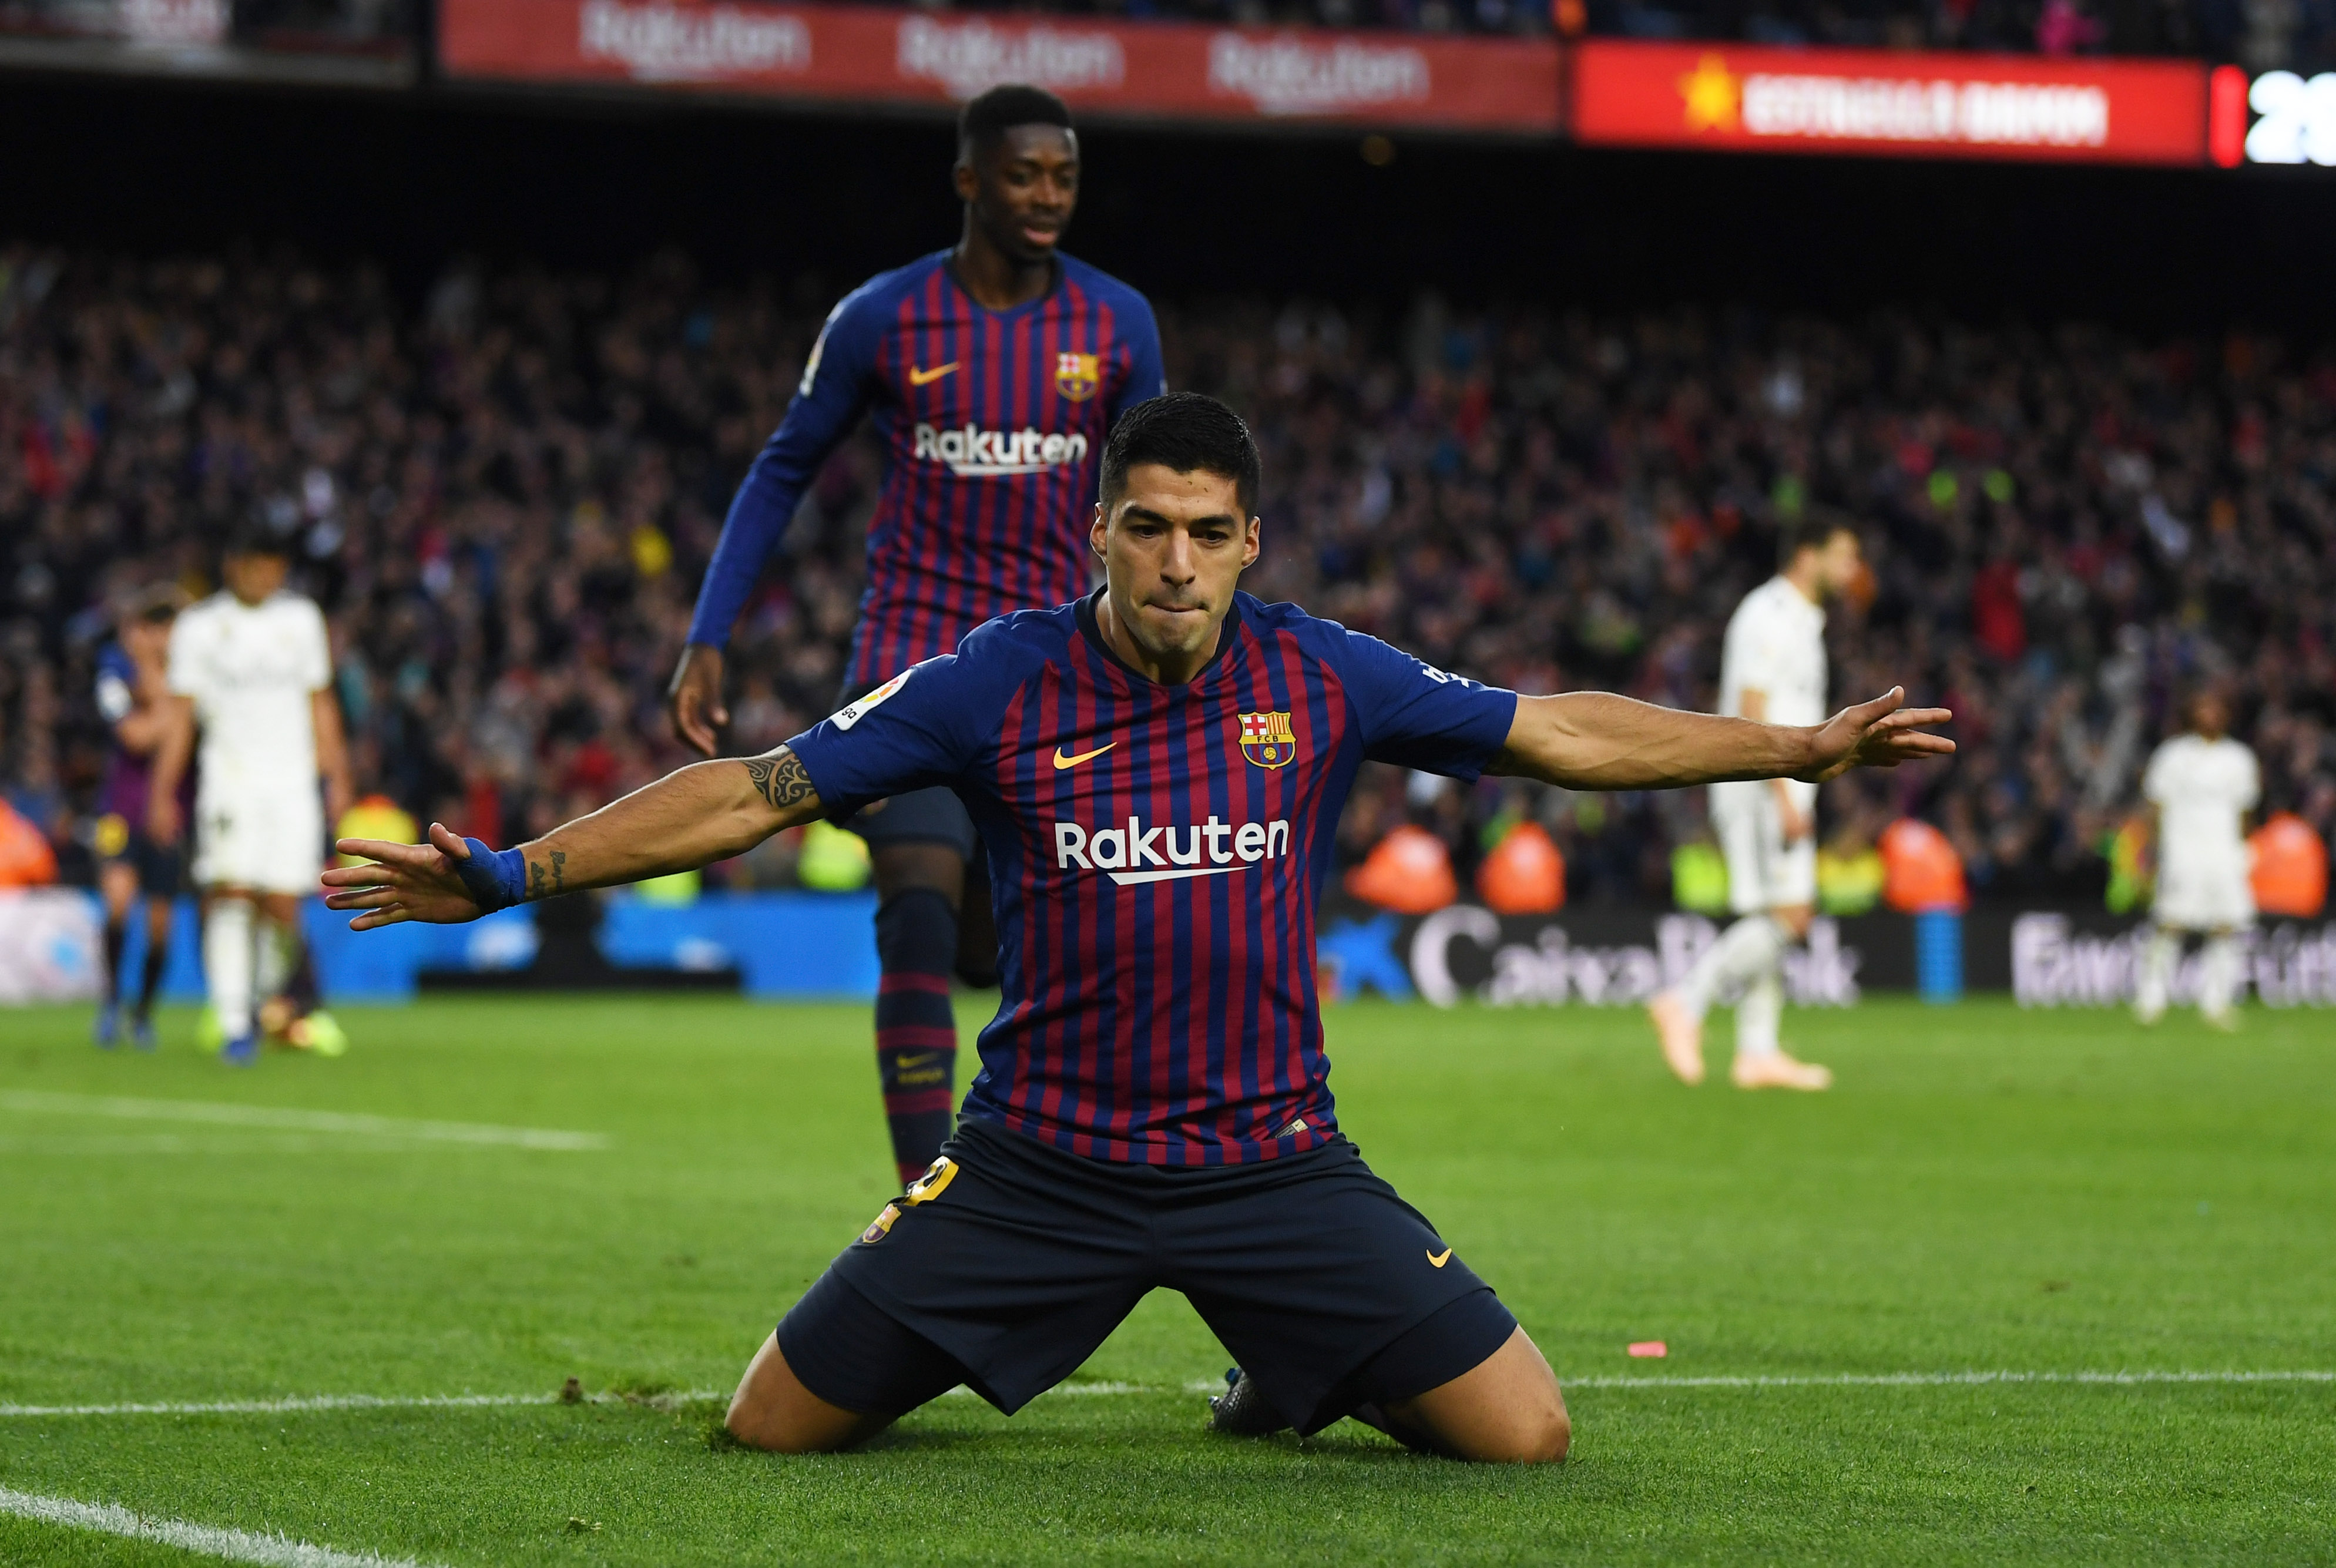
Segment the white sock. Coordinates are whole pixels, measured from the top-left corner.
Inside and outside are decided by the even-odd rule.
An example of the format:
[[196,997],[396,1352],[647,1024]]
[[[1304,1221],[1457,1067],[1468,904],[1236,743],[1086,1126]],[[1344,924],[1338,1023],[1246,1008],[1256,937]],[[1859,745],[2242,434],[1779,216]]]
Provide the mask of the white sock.
[[255,994],[263,1002],[280,995],[290,975],[298,933],[264,916],[258,922]]
[[2234,1007],[2240,982],[2244,958],[2240,939],[2227,932],[2211,936],[2205,947],[2201,960],[2200,1010],[2210,1018],[2227,1015]]
[[1755,981],[1761,974],[1776,970],[1786,944],[1784,934],[1774,920],[1763,912],[1740,918],[1699,956],[1679,989],[1679,995],[1698,1022],[1718,995]]
[[213,899],[204,917],[203,961],[210,1002],[229,1039],[238,1038],[252,1032],[254,961],[254,911],[251,903],[238,898]]
[[1780,968],[1774,966],[1755,978],[1736,1007],[1736,1050],[1739,1057],[1774,1055],[1780,1051],[1780,1027],[1784,996]]
[[2136,983],[2135,1008],[2143,1018],[2156,1018],[2163,1014],[2167,1005],[2173,974],[2180,955],[2181,934],[2163,926],[2155,926],[2145,944]]

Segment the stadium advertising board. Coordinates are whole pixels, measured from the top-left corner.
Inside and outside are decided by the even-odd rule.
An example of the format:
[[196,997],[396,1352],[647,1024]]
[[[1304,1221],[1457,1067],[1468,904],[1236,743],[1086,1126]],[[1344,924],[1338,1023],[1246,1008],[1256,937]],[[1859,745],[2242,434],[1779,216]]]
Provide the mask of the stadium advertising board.
[[1823,49],[1781,49],[1718,44],[1589,40],[1573,51],[1572,120],[1574,137],[1586,143],[1713,150],[2183,165],[2202,164],[2206,154],[2206,73],[2199,63]]
[[1270,121],[1305,120],[1553,134],[1558,127],[1558,63],[1553,46],[1518,41],[1095,22],[1076,17],[940,14],[869,7],[681,3],[671,0],[443,0],[440,15],[440,59],[448,75],[473,80],[621,84],[774,94],[822,100],[948,105],[1004,81],[1024,81],[1051,89],[1082,110],[1149,118]]
[[2253,164],[2336,166],[2336,73],[2321,73],[2308,78],[2286,70],[2268,71],[2251,79],[2240,67],[2226,64],[2213,71],[2210,86],[2209,151],[2214,163],[2227,168]]
[[[1636,1006],[1680,981],[1721,928],[1700,915],[1605,908],[1544,916],[1501,916],[1475,904],[1455,904],[1422,917],[1404,917],[1338,898],[1325,904],[1317,957],[1329,993],[1349,998],[1368,991],[1446,1008],[1470,998],[1497,1006],[1542,1005]],[[1858,1001],[1864,988],[1912,989],[1913,979],[1912,929],[1901,917],[1815,920],[1808,942],[1786,957],[1786,993],[1796,1006],[1849,1006]]]

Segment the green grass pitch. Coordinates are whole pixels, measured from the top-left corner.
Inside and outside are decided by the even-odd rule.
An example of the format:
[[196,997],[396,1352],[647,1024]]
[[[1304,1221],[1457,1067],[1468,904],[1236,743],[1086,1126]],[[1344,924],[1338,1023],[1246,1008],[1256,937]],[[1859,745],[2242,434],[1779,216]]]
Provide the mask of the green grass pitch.
[[[2255,1009],[2234,1039],[2178,1017],[2145,1034],[2114,1013],[2022,1013],[1994,1000],[1940,1010],[1897,1000],[1787,1018],[1795,1046],[1841,1076],[1826,1096],[1745,1096],[1724,1084],[1726,1018],[1712,1029],[1719,1082],[1690,1093],[1669,1080],[1635,1014],[1346,1006],[1327,1020],[1346,1130],[1517,1311],[1567,1383],[1577,1442],[1566,1466],[1530,1472],[1416,1458],[1349,1422],[1308,1442],[1212,1439],[1192,1388],[1227,1360],[1181,1299],[1156,1294],[1063,1392],[1006,1421],[968,1396],[942,1399],[857,1455],[784,1461],[710,1443],[725,1391],[775,1318],[891,1195],[864,1009],[698,999],[507,998],[346,1012],[355,1050],[338,1063],[276,1057],[240,1075],[194,1055],[181,1014],[153,1057],[91,1049],[84,1008],[0,1013],[0,1406],[177,1403],[318,1396],[548,1395],[571,1376],[599,1398],[579,1404],[0,1416],[0,1487],[433,1564],[573,1563],[2336,1562],[2336,1383],[2312,1381],[1694,1384],[1687,1379],[1913,1373],[2336,1371],[2336,1018]],[[200,1561],[175,1548],[0,1517],[0,1563],[143,1564]],[[196,1121],[105,1114],[102,1096],[283,1107],[392,1120]],[[405,1117],[599,1134],[604,1148],[532,1148],[416,1136]],[[1656,1338],[1669,1359],[1629,1360],[1625,1343]]]

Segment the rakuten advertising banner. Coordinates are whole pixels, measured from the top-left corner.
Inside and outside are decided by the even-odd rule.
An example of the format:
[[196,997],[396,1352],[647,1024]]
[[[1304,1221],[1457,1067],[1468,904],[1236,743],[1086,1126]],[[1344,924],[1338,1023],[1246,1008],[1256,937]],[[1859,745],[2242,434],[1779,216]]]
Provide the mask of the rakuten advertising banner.
[[2201,165],[2205,157],[2206,72],[2198,63],[2115,61],[1592,40],[1574,52],[1572,129],[1583,143],[1752,151],[2183,165]]
[[1048,87],[1079,108],[1157,119],[1331,120],[1394,127],[1443,127],[1554,135],[1559,126],[1557,50],[1546,43],[1084,22],[1081,18],[937,15],[869,7],[688,3],[673,0],[441,0],[440,44],[443,69],[454,77],[525,82],[637,83],[857,102],[951,103],[1006,81]]

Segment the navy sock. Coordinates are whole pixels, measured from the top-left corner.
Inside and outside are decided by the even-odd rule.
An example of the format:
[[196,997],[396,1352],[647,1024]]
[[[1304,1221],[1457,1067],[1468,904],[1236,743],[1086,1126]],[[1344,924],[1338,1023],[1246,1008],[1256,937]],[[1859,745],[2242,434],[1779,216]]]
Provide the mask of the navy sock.
[[117,1004],[120,997],[122,959],[126,943],[126,925],[122,922],[107,920],[103,932],[104,966],[101,991],[102,1004],[108,1007]]
[[950,977],[958,950],[958,915],[949,900],[935,889],[915,888],[893,895],[881,905],[876,920],[881,977],[875,1014],[876,1047],[885,1108],[899,1174],[904,1184],[924,1173],[952,1129],[957,1037],[950,996]]
[[321,989],[310,948],[304,939],[299,941],[297,957],[287,982],[285,997],[292,1005],[296,1016],[304,1018],[322,1006]]
[[150,1017],[167,960],[167,943],[153,940],[144,955],[135,1015],[141,1020]]

